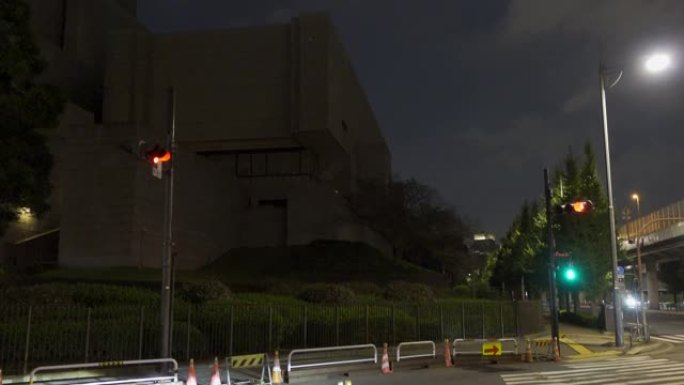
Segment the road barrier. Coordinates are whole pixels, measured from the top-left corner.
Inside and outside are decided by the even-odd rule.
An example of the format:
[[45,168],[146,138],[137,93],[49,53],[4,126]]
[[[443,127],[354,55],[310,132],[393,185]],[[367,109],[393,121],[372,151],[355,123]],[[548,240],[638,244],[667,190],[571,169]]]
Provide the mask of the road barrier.
[[[361,363],[377,363],[377,347],[373,344],[364,344],[360,345],[352,345],[332,347],[301,349],[293,349],[288,355],[287,372],[290,373],[293,369],[310,368]],[[323,352],[335,352],[351,350],[359,350],[361,349],[368,349],[372,350],[372,356],[367,358],[351,359],[334,361],[316,362],[305,363],[294,365],[292,361],[293,356],[297,354],[303,354]]]
[[[500,352],[503,354],[511,354],[518,355],[519,353],[518,344],[518,340],[514,338],[499,338],[501,339],[497,339],[497,341],[501,342],[504,349]],[[508,346],[508,349],[505,347]]]
[[[396,352],[396,359],[399,363],[403,357],[403,359],[422,358],[430,357],[435,358],[436,356],[436,347],[434,341],[412,341],[410,342],[403,342],[397,345]],[[426,353],[407,355],[401,356],[401,348],[408,346],[421,346],[423,345],[428,345],[431,349],[431,353]]]
[[[514,338],[500,338],[498,339],[474,339],[470,340],[462,339],[454,339],[452,346],[453,346],[452,355],[454,357],[461,355],[497,355],[510,354],[517,355],[519,354],[518,347],[518,341]],[[500,344],[501,348],[495,347],[490,354],[482,347],[486,344],[496,344],[496,343]]]
[[549,359],[553,357],[553,346],[551,338],[537,338],[532,341],[532,348],[533,356],[538,357],[545,357]]
[[[455,357],[459,355],[481,355],[481,343],[488,341],[485,339],[474,339],[470,340],[462,339],[454,339],[452,344],[453,348],[452,352],[452,356]],[[466,350],[466,348],[471,348],[470,350]]]
[[[238,385],[243,383],[242,381],[236,382],[231,379],[230,368],[235,369],[261,368],[261,374],[260,383],[266,385],[274,383],[272,379],[268,355],[264,353],[255,354],[235,356],[226,358],[226,373],[228,381],[226,385]],[[252,382],[247,380],[246,384],[250,384]],[[268,382],[264,381],[268,378]]]
[[174,384],[178,383],[178,364],[176,360],[171,358],[161,358],[157,359],[132,360],[124,361],[115,361],[92,363],[86,363],[63,365],[47,366],[37,367],[30,372],[29,379],[29,384],[33,385],[37,375],[39,372],[56,371],[67,371],[77,369],[100,368],[105,368],[129,366],[140,365],[163,364],[172,364],[173,368],[173,375],[119,380],[98,381],[87,383],[90,385],[136,384],[142,382],[149,382],[153,381],[161,384],[166,383],[170,383]]

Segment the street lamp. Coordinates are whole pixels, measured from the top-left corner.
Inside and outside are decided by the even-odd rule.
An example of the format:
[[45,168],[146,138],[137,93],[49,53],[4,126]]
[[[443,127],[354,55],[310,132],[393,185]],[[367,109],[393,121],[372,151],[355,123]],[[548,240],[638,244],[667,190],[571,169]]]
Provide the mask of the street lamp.
[[[617,272],[618,268],[617,245],[614,206],[611,171],[609,137],[606,103],[606,88],[611,88],[617,84],[621,78],[623,72],[619,70],[619,75],[613,83],[606,87],[606,78],[610,71],[605,65],[601,64],[599,68],[601,99],[603,122],[607,189],[608,195],[611,249],[613,285],[614,312],[615,328],[615,346],[622,347],[624,343],[624,335],[622,313],[618,284]],[[649,72],[654,73],[661,72],[669,67],[671,63],[670,57],[662,53],[658,53],[649,57],[645,63],[646,68]]]
[[[642,282],[643,278],[643,271],[641,255],[640,251],[641,233],[639,226],[640,220],[640,198],[637,193],[632,194],[632,199],[636,202],[637,210],[637,221],[636,246],[636,250],[638,270],[637,288],[639,293],[639,297],[641,310],[641,317],[644,333],[644,342],[650,342],[650,332],[649,332],[645,305],[643,288],[645,287]],[[637,314],[637,328],[638,326],[638,312]]]
[[667,69],[671,64],[671,59],[669,55],[662,53],[658,53],[650,56],[646,61],[645,66],[648,71],[652,73],[657,73]]

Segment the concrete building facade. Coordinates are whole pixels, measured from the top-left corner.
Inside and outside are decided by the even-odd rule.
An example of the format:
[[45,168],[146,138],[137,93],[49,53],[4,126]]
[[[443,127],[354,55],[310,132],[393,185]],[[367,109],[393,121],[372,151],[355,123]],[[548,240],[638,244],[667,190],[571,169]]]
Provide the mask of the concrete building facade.
[[[389,247],[382,238],[362,225],[347,206],[346,201],[360,179],[390,180],[390,154],[370,106],[328,16],[315,14],[295,18],[289,24],[221,30],[153,34],[134,22],[118,20],[108,33],[101,62],[101,89],[94,80],[93,105],[70,103],[62,120],[56,170],[58,191],[55,217],[59,224],[59,263],[64,266],[125,266],[158,267],[161,261],[164,196],[163,182],[151,176],[151,166],[121,148],[134,148],[139,141],[164,144],[171,119],[170,89],[175,93],[176,154],[175,158],[174,239],[178,268],[198,268],[233,248],[305,244],[318,239],[363,241],[389,253]],[[106,3],[120,10],[130,10],[131,3],[112,1]]]

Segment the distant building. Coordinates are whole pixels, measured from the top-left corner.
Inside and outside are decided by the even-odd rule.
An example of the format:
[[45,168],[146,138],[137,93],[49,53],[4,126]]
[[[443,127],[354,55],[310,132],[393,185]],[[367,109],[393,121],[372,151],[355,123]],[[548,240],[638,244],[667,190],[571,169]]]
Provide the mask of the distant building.
[[483,233],[477,233],[472,236],[472,238],[466,240],[465,243],[472,262],[475,267],[474,272],[477,276],[484,269],[487,263],[487,257],[498,250],[499,250],[500,246],[493,234]]
[[493,234],[483,233],[479,233],[473,235],[472,239],[468,240],[466,244],[470,253],[475,254],[487,255],[498,250],[500,246]]
[[[176,137],[177,141],[174,237],[178,268],[197,268],[235,247],[303,245],[317,239],[362,241],[389,253],[387,242],[360,223],[347,207],[345,197],[354,192],[359,179],[390,180],[390,153],[369,104],[329,18],[319,14],[300,16],[288,24],[222,30],[153,34],[138,24],[131,12],[135,2],[114,0],[84,1],[46,1],[53,9],[37,12],[33,18],[44,18],[36,30],[53,43],[46,48],[51,63],[74,62],[52,70],[45,78],[67,89],[71,100],[52,143],[56,156],[54,210],[45,218],[19,232],[17,223],[6,238],[12,256],[31,254],[37,242],[22,245],[21,241],[49,230],[58,235],[60,266],[125,266],[158,267],[161,260],[164,191],[163,182],[153,177],[150,166],[120,148],[135,147],[140,140],[163,144],[171,117],[169,89],[176,90]],[[66,20],[56,21],[48,15],[67,15]]]

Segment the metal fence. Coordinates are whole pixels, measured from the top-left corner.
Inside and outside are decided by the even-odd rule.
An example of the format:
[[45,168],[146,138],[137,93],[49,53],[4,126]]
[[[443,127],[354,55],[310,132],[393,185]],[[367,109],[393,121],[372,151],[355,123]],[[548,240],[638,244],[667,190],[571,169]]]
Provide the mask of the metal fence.
[[[173,323],[172,356],[185,361],[191,357],[199,359],[230,355],[288,349],[373,343],[380,346],[383,342],[394,344],[404,341],[434,340],[441,341],[445,338],[471,338],[510,337],[538,331],[543,328],[540,302],[536,301],[519,302],[473,302],[415,305],[261,305],[237,304],[226,306],[180,306],[176,308]],[[91,308],[75,306],[0,306],[0,366],[4,373],[26,373],[36,365],[155,358],[159,356],[160,336],[159,307],[107,306]]]

